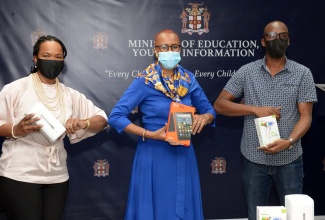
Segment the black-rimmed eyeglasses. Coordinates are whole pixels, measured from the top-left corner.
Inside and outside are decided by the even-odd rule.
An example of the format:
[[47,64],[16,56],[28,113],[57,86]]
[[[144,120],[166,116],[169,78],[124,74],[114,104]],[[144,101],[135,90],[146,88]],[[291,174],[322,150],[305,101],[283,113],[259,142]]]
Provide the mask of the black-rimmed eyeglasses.
[[160,48],[158,49],[162,52],[167,52],[169,49],[170,47],[173,52],[177,52],[181,50],[180,49],[181,45],[175,44],[174,44],[170,46],[166,44],[161,44],[163,45],[158,45],[154,47],[156,48]]
[[269,32],[265,34],[264,37],[267,41],[271,41],[275,39],[279,36],[280,39],[283,40],[288,40],[289,38],[289,32],[283,32],[279,33],[273,32]]

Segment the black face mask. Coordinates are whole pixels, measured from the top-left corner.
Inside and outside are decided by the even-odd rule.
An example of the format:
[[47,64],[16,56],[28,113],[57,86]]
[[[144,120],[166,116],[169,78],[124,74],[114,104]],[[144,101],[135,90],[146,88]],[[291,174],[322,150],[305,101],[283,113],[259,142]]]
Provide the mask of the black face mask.
[[266,45],[266,49],[269,55],[273,58],[279,58],[283,57],[285,53],[288,46],[288,40],[282,40],[278,38],[275,39],[271,41],[265,41]]
[[59,75],[62,70],[64,66],[64,60],[52,60],[38,59],[37,63],[37,67],[42,75],[46,78],[49,79],[54,79]]

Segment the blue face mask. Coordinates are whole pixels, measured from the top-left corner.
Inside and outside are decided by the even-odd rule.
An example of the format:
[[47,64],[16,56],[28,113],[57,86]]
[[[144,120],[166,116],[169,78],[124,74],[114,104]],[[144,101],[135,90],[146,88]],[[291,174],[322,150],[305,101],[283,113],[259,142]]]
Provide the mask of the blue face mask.
[[162,65],[165,69],[172,69],[179,63],[181,59],[180,54],[179,52],[159,52],[158,55],[158,60]]

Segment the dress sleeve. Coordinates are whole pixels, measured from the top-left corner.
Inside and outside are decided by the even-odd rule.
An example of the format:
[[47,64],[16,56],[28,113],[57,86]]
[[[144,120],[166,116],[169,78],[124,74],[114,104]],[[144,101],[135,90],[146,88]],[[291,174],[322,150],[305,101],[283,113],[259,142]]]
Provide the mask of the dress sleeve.
[[195,78],[193,78],[193,83],[191,87],[191,100],[192,104],[197,110],[199,114],[203,114],[208,113],[212,114],[214,118],[214,120],[210,125],[214,127],[215,127],[216,113],[210,102],[206,96],[203,90]]
[[[72,118],[85,119],[93,117],[91,116],[99,115],[103,117],[107,120],[107,116],[105,112],[101,109],[98,107],[94,105],[92,101],[86,98],[86,96],[79,92],[75,90],[68,88],[68,93],[70,93],[72,108]],[[70,140],[71,143],[76,143],[88,137],[92,136],[96,134],[96,132],[92,132],[88,130],[78,130],[75,134],[69,135],[68,136]]]
[[7,89],[7,86],[4,86],[3,90],[0,93],[0,126],[2,126],[4,124],[11,123],[15,123],[14,112],[14,99],[12,98],[13,94],[10,92],[11,88]]
[[132,110],[136,108],[140,102],[144,99],[145,95],[145,93],[143,90],[143,86],[147,86],[145,84],[136,79],[130,84],[130,85],[117,103],[112,110],[109,116],[108,120],[108,124],[113,127],[120,133],[124,132],[123,131],[131,122],[128,118],[128,116]]

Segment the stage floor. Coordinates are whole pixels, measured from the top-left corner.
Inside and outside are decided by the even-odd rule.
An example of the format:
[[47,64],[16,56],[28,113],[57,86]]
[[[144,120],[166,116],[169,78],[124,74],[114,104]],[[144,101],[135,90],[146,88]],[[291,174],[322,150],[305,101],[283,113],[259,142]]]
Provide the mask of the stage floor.
[[[204,219],[207,220],[249,220],[247,218],[243,218],[237,219],[239,218],[235,219]],[[315,215],[314,220],[325,220],[325,216],[316,216]]]

